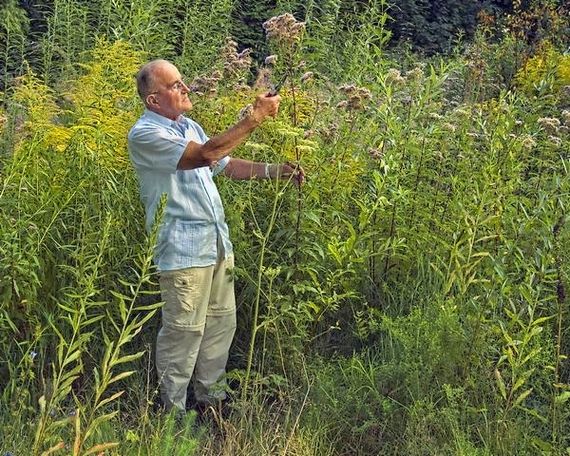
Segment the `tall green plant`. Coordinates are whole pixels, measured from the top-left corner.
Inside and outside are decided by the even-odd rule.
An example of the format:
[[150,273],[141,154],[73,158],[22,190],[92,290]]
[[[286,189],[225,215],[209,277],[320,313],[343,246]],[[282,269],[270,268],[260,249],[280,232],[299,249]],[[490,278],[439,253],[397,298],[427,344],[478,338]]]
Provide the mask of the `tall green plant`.
[[86,50],[93,40],[90,34],[90,25],[88,19],[89,7],[73,0],[54,0],[52,7],[46,11],[47,17],[47,29],[40,39],[42,50],[42,73],[46,82],[52,82],[62,78],[69,78],[78,73],[75,65],[81,60],[81,53]]
[[232,23],[231,16],[236,0],[219,0],[211,1],[201,0],[197,1],[186,0],[177,3],[177,14],[173,21],[177,34],[177,38],[173,45],[176,50],[175,62],[185,74],[193,75],[202,73],[207,69],[212,67],[212,62],[218,61],[224,41],[230,34]]
[[14,76],[18,76],[22,72],[24,65],[27,37],[29,30],[29,20],[24,10],[20,8],[15,0],[8,0],[0,9],[0,62],[2,62],[0,70],[0,79],[1,77],[0,91],[5,91],[9,86],[9,82]]

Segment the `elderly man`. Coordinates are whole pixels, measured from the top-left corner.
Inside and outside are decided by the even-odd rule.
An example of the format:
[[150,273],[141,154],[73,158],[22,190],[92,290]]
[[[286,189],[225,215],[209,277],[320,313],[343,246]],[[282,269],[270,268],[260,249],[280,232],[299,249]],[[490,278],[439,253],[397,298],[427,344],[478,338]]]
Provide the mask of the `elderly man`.
[[277,115],[280,96],[267,94],[257,96],[250,114],[219,135],[209,138],[198,124],[183,115],[193,106],[188,96],[189,90],[176,67],[166,60],[154,60],[144,65],[137,75],[137,89],[146,109],[128,134],[129,153],[138,176],[142,201],[146,212],[146,228],[150,231],[162,193],[168,195],[162,223],[160,227],[154,259],[160,274],[160,288],[164,305],[162,309],[162,325],[157,338],[156,362],[163,405],[168,410],[174,407],[185,411],[188,384],[194,374],[194,391],[197,403],[203,407],[225,399],[223,375],[236,326],[234,287],[232,272],[234,258],[222,205],[213,177],[220,173],[234,179],[271,178],[293,179],[300,183],[303,178],[303,170],[284,164],[256,163],[227,155],[268,117]]

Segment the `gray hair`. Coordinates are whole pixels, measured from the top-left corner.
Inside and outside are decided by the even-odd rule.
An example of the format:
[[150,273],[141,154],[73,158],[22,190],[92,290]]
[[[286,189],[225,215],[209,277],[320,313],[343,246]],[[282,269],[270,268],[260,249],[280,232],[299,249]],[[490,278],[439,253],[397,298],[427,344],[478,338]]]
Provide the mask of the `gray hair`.
[[139,96],[146,105],[146,96],[151,92],[153,87],[155,83],[155,77],[154,73],[156,68],[157,67],[166,63],[171,63],[166,60],[162,59],[157,59],[149,62],[142,66],[136,75],[136,79],[137,89]]

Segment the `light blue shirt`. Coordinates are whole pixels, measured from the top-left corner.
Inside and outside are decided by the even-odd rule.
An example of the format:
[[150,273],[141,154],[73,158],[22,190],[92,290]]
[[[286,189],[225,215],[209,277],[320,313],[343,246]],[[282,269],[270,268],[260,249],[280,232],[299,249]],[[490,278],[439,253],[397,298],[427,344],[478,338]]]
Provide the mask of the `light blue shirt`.
[[129,154],[138,176],[141,199],[145,207],[147,232],[151,230],[156,210],[163,192],[167,194],[167,201],[154,255],[154,260],[160,271],[215,265],[219,254],[226,257],[233,252],[222,204],[213,177],[224,169],[231,158],[226,157],[218,162],[214,168],[202,167],[189,170],[177,170],[177,165],[189,141],[202,144],[208,141],[208,137],[197,123],[182,115],[175,121],[150,111],[146,110],[128,133]]

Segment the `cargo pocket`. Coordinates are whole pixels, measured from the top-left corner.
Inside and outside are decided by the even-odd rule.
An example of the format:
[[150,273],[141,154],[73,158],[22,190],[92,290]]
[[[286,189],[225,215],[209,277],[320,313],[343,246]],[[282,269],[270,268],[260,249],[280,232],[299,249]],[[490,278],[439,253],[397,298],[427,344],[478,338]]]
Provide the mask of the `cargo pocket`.
[[208,315],[218,315],[227,314],[235,312],[234,276],[234,259],[233,255],[229,255],[227,259],[223,261],[219,269],[216,273],[214,280],[212,292],[208,308]]
[[186,270],[166,275],[160,279],[162,297],[165,303],[162,309],[163,321],[163,325],[184,329],[196,329],[204,324],[204,318],[199,313],[200,303],[203,298],[199,292],[199,286],[197,274],[191,270]]

